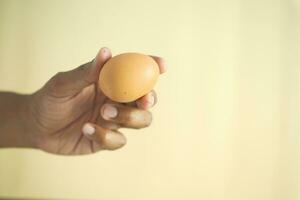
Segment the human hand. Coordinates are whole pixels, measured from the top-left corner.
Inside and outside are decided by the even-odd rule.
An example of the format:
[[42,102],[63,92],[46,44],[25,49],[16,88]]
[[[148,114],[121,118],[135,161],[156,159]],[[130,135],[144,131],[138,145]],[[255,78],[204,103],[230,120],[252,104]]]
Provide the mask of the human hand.
[[[154,105],[157,100],[155,92],[152,91],[134,102],[123,104],[111,101],[98,88],[97,83],[100,71],[105,62],[111,58],[111,51],[107,48],[102,48],[98,53],[95,59],[91,62],[84,64],[73,70],[65,72],[59,72],[54,76],[39,90],[30,97],[29,111],[30,125],[36,147],[47,152],[66,155],[87,154],[93,153],[103,149],[110,150],[115,150],[125,145],[126,139],[122,133],[117,130],[122,127],[139,129],[149,126],[152,120],[152,116],[148,109]],[[166,71],[166,67],[162,58],[154,56],[151,57],[159,64],[161,74]]]

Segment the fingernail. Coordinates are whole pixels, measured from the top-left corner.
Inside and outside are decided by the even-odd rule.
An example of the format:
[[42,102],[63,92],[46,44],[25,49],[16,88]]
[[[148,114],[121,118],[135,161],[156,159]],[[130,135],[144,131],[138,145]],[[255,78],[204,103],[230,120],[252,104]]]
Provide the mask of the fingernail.
[[154,102],[154,96],[151,92],[147,100],[147,102],[149,107],[153,106]]
[[85,135],[91,135],[95,133],[95,129],[92,125],[88,124],[86,124],[84,125],[82,130]]
[[118,113],[117,109],[113,106],[108,104],[106,104],[105,106],[104,104],[103,111],[103,118],[106,119],[110,119],[116,117]]
[[167,66],[165,60],[161,58],[161,71],[162,69],[161,73],[165,73],[166,72],[168,67]]
[[152,92],[151,92],[147,94],[145,100],[144,104],[144,108],[148,109],[149,108],[153,106],[154,104],[154,100],[155,102],[154,96]]
[[100,51],[103,53],[105,53],[106,49],[106,47],[102,47]]
[[108,55],[109,49],[105,47],[104,47],[100,49],[97,54],[95,60],[94,58],[92,64],[93,62],[94,66],[96,66],[97,58],[98,56],[102,56],[103,57],[104,55],[105,59]]
[[126,141],[125,137],[120,134],[113,132],[108,132],[107,134],[106,132],[105,139],[105,145],[107,149],[114,149],[124,145],[126,142]]
[[101,48],[100,52],[104,55],[106,56],[108,52],[108,48],[104,47],[102,48]]

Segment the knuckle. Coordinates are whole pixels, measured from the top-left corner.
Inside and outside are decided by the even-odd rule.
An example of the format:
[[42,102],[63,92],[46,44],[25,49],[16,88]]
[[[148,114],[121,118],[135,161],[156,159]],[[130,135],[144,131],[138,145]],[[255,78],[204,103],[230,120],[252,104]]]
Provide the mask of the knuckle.
[[59,72],[57,73],[51,78],[47,84],[49,91],[49,92],[54,93],[55,93],[55,92],[59,86],[63,85],[64,84],[63,75],[64,77],[64,72]]
[[89,83],[92,75],[93,77],[94,75],[92,72],[91,74],[89,69],[90,63],[86,63],[81,65],[76,69],[78,73],[78,74],[82,74],[82,78],[83,77],[85,82]]
[[86,66],[88,65],[85,64],[80,65],[77,69],[74,69],[78,72],[85,74],[87,73],[87,69],[86,71],[87,67]]
[[64,72],[60,72],[56,73],[56,75],[52,78],[52,82],[51,80],[53,86],[57,86],[63,84],[63,78]]

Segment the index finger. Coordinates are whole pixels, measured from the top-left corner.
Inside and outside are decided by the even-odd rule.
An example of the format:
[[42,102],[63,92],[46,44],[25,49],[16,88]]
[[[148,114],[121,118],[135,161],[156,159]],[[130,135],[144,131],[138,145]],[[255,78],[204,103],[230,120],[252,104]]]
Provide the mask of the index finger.
[[156,56],[150,55],[156,62],[158,65],[160,70],[160,74],[162,74],[166,72],[167,70],[166,64],[164,59],[160,57]]

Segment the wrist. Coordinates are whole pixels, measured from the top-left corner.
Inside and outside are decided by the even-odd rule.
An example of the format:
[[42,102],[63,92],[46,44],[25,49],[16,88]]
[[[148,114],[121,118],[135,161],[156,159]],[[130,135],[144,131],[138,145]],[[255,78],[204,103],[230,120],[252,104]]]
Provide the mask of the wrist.
[[33,95],[21,95],[20,98],[22,99],[21,104],[19,108],[19,120],[20,126],[22,129],[23,130],[19,131],[20,134],[20,138],[24,141],[21,143],[21,147],[37,148],[36,147],[36,132],[34,126],[35,128],[34,118],[32,110],[33,102]]
[[23,147],[34,148],[35,146],[34,132],[31,127],[32,127],[32,116],[30,113],[30,107],[31,95],[27,95],[12,93],[5,92],[0,94],[0,118],[1,122],[0,127],[0,147]]

